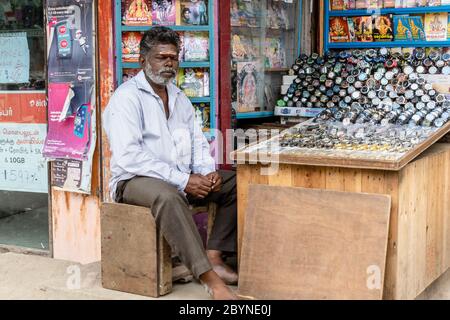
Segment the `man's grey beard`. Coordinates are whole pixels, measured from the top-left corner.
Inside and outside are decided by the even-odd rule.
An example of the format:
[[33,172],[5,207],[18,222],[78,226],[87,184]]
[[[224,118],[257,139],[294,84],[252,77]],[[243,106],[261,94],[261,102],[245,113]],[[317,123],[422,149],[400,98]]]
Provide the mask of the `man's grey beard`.
[[175,71],[173,68],[164,68],[160,70],[158,74],[155,74],[152,69],[151,65],[148,62],[145,66],[144,71],[145,75],[153,82],[158,85],[166,85],[173,81],[175,77],[175,75],[174,76],[170,78],[166,78],[160,75],[164,72],[168,71],[172,72],[172,70],[175,74]]

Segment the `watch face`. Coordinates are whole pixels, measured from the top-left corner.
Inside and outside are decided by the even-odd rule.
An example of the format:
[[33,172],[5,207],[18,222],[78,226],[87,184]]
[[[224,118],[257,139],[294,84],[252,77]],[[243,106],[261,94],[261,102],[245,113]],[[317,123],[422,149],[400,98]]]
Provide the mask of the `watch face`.
[[425,103],[428,103],[430,101],[430,97],[428,95],[424,95],[421,97],[421,101]]
[[427,82],[424,86],[423,85],[424,89],[428,91],[433,89],[433,88],[432,84],[428,83]]
[[433,65],[433,61],[430,59],[426,59],[423,61],[423,65],[426,67],[429,67]]
[[436,66],[437,68],[441,68],[445,66],[445,61],[441,60],[439,60],[436,62]]
[[403,69],[403,72],[407,75],[411,74],[411,72],[412,74],[414,70],[413,67],[409,66],[405,66]]
[[414,96],[414,91],[410,90],[407,90],[405,93],[405,98],[408,99],[412,99]]
[[425,69],[424,66],[419,66],[416,68],[416,72],[420,74],[421,74],[425,73]]
[[361,93],[358,91],[356,91],[352,93],[352,97],[354,100],[358,100],[361,96]]
[[416,89],[415,95],[421,97],[424,95],[424,91],[421,89],[417,90]]
[[369,91],[368,94],[368,98],[370,99],[374,99],[377,95],[375,91]]
[[429,74],[435,74],[439,71],[438,70],[435,66],[431,66],[428,70]]

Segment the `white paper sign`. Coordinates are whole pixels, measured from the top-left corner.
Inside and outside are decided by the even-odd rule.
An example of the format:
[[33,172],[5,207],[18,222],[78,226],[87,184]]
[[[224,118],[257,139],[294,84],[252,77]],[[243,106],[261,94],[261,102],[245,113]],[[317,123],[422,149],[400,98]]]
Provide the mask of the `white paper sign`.
[[25,83],[29,82],[30,56],[26,33],[0,33],[0,83],[4,84]]
[[0,123],[0,190],[18,191],[44,193],[48,193],[48,172],[46,159],[41,154],[46,134],[46,124],[30,124]]

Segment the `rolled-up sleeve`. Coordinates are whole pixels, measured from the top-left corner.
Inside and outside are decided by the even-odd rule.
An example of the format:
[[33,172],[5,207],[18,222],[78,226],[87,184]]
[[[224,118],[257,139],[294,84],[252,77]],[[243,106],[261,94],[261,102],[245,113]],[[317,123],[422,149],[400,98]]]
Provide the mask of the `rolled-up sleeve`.
[[121,167],[124,171],[137,176],[146,176],[160,179],[176,186],[179,191],[184,191],[189,179],[189,174],[178,170],[172,167],[168,164],[156,158],[142,147],[143,143],[142,124],[138,99],[130,95],[117,93],[112,97],[104,115],[103,122],[104,128],[109,140],[111,150],[117,166]]

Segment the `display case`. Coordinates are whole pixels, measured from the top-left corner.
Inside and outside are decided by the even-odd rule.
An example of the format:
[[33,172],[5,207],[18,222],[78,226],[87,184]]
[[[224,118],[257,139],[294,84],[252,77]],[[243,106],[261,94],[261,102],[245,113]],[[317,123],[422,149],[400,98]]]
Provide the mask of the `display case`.
[[232,113],[238,119],[244,119],[261,118],[273,116],[276,103],[280,96],[282,84],[282,76],[287,74],[300,51],[300,34],[302,10],[302,0],[274,0],[252,1],[232,0],[230,6],[230,23],[231,99]]
[[190,99],[196,110],[196,119],[200,124],[206,137],[210,140],[214,140],[214,130],[216,126],[216,107],[215,80],[214,41],[213,37],[214,31],[214,11],[215,1],[199,0],[115,0],[115,31],[116,53],[116,80],[118,85],[130,79],[141,70],[138,62],[139,52],[139,43],[143,33],[154,26],[166,26],[178,32],[182,42],[180,53],[180,67],[176,83]]
[[[450,3],[446,1],[392,1],[388,0],[376,1],[364,1],[324,0],[324,52],[333,49],[365,48],[420,47],[449,47],[450,43],[447,33],[448,14],[450,10]],[[381,24],[376,19],[382,19]],[[376,26],[382,24],[381,29]]]

